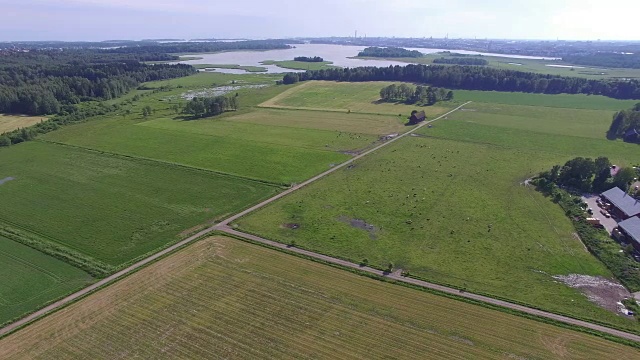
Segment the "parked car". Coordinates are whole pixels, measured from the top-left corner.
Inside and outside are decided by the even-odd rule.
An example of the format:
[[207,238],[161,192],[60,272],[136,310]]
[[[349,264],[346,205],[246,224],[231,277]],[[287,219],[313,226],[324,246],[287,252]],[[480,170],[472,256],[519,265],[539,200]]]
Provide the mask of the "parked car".
[[592,208],[588,208],[587,212],[590,214],[593,214],[593,209]]

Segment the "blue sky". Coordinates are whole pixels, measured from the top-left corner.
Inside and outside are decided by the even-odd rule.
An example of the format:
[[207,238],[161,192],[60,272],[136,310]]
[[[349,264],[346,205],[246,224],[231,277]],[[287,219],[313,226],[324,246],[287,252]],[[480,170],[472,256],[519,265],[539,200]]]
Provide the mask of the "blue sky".
[[626,0],[595,1],[591,0],[474,0],[270,0],[261,1],[251,0],[49,0],[0,0],[0,40],[88,40],[166,38],[197,38],[204,37],[229,38],[246,37],[255,38],[309,36],[350,36],[356,30],[369,36],[426,37],[444,37],[447,33],[451,37],[504,38],[525,39],[589,39],[640,40],[640,30],[636,17],[640,12],[640,1]]

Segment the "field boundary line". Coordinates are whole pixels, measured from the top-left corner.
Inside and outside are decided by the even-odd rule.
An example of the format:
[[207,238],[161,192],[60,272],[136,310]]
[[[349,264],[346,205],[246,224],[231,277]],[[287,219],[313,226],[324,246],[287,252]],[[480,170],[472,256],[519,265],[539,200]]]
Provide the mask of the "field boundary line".
[[[12,323],[0,328],[0,338],[52,312],[56,311],[73,302],[117,280],[170,253],[202,237],[219,230],[226,232],[229,223],[289,194],[338,170],[367,155],[411,134],[426,125],[443,118],[467,105],[471,100],[432,120],[423,122],[414,128],[396,137],[373,148],[342,163],[304,182],[294,186],[266,200],[201,231],[179,242],[133,264],[91,285],[38,310]],[[56,144],[84,149],[86,148],[61,143],[49,142]],[[125,155],[112,154],[116,156],[130,157]],[[92,151],[101,152],[93,149],[85,149]],[[246,236],[240,233],[242,237]],[[201,170],[196,168],[190,169]]]

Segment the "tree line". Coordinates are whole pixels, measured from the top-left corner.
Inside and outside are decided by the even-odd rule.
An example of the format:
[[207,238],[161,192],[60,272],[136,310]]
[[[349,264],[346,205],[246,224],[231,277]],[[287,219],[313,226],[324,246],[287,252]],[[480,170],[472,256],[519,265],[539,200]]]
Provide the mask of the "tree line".
[[358,53],[358,56],[363,57],[370,57],[393,58],[418,58],[424,56],[421,52],[414,50],[408,50],[403,48],[393,47],[367,47],[362,51]]
[[196,118],[220,115],[224,112],[238,109],[238,95],[235,96],[195,97],[187,103],[183,110],[183,113],[188,114]]
[[640,136],[637,135],[640,133],[640,102],[630,109],[620,111],[614,114],[612,122],[607,134],[607,138],[611,140],[621,138],[625,140],[625,141],[636,142],[640,141]]
[[442,57],[433,60],[433,64],[443,64],[466,65],[480,65],[478,66],[489,65],[487,60],[475,57],[450,57],[446,58]]
[[635,169],[631,167],[626,167],[619,169],[615,176],[611,177],[611,169],[612,165],[610,161],[607,157],[599,157],[595,160],[588,158],[578,157],[566,162],[563,166],[557,165],[551,169],[540,174],[538,178],[544,180],[541,184],[546,186],[550,183],[584,192],[602,192],[610,189],[614,187],[618,187],[626,191],[632,182],[638,175]]
[[322,62],[325,60],[321,57],[317,56],[312,57],[300,56],[298,57],[294,57],[294,61],[307,62]]
[[382,101],[391,102],[404,102],[408,104],[415,104],[429,106],[434,104],[439,101],[448,101],[453,99],[453,92],[445,89],[419,85],[415,87],[404,83],[399,85],[393,84],[390,85],[381,89],[380,96]]
[[398,81],[416,83],[427,83],[433,86],[455,89],[555,94],[561,93],[599,95],[620,99],[640,99],[640,80],[600,80],[525,72],[520,71],[474,66],[417,65],[410,64],[405,66],[338,68],[312,70],[302,73],[289,73],[284,76],[282,82],[286,84],[310,80],[326,80],[351,82],[370,81]]
[[640,69],[640,54],[612,53],[614,52],[595,52],[597,53],[585,54],[572,54],[563,56],[563,61],[573,64],[591,66],[605,67],[622,68],[629,68]]

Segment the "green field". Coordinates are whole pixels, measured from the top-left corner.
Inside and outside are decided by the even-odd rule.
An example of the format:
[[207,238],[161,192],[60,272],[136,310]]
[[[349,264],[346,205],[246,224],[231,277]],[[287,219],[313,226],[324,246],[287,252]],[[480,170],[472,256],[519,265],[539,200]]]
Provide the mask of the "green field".
[[482,91],[455,90],[455,99],[460,102],[472,101],[496,104],[519,105],[542,107],[594,110],[610,110],[612,112],[630,108],[638,102],[638,100],[620,100],[598,95],[568,94],[553,94],[555,95],[512,92]]
[[15,115],[9,114],[0,114],[0,134],[1,134],[21,128],[29,127],[47,119],[46,117],[38,116]]
[[282,61],[266,60],[259,63],[266,65],[275,65],[282,68],[297,70],[320,70],[332,68],[333,62],[329,61],[317,62],[313,62],[295,61],[291,60],[287,61]]
[[412,110],[424,110],[428,119],[444,113],[454,107],[451,103],[442,102],[435,106],[423,107],[401,104],[379,103],[380,97],[379,93],[382,88],[391,84],[390,82],[373,82],[355,83],[320,81],[309,81],[283,92],[266,102],[259,105],[265,107],[307,109],[318,110],[375,114],[400,115],[406,119],[410,114]]
[[202,240],[167,258],[0,341],[0,359],[38,359],[61,358],[75,359],[150,358],[270,358],[287,359],[320,358],[334,359],[375,358],[413,359],[418,358],[467,359],[620,359],[637,357],[638,350],[595,337],[415,290],[369,279],[323,265],[231,239],[218,237]]
[[34,310],[52,299],[65,295],[94,281],[90,275],[62,261],[46,255],[29,247],[19,244],[0,236],[0,289],[0,325],[23,314]]
[[29,142],[0,151],[0,178],[11,177],[15,179],[0,185],[0,195],[3,205],[0,209],[0,224],[20,230],[30,236],[42,238],[69,248],[112,266],[118,266],[167,244],[177,241],[185,230],[235,212],[276,193],[277,188],[256,182],[152,162],[107,155],[66,146],[37,142]]
[[[609,141],[602,135],[609,125],[612,110],[584,110],[483,103],[472,103],[465,108],[473,111],[459,111],[435,123],[433,128],[422,128],[419,133],[358,161],[354,165],[239,220],[240,229],[286,243],[295,242],[297,246],[359,262],[366,258],[371,265],[384,268],[390,263],[419,277],[537,306],[553,311],[606,322],[637,331],[640,327],[637,322],[624,319],[595,305],[579,292],[554,281],[551,275],[572,274],[611,276],[608,270],[588,252],[574,235],[575,230],[560,208],[534,190],[521,185],[525,179],[576,156],[608,156],[615,164],[630,165],[637,161],[638,149],[635,145]],[[528,105],[541,99],[536,98],[521,101]],[[579,104],[578,98],[568,103]]]
[[466,122],[543,133],[563,135],[577,137],[586,137],[596,139],[605,139],[607,131],[611,123],[614,112],[610,110],[590,110],[544,107],[545,106],[529,106],[496,104],[475,102],[469,105],[462,111],[448,116],[449,119],[459,119]]

